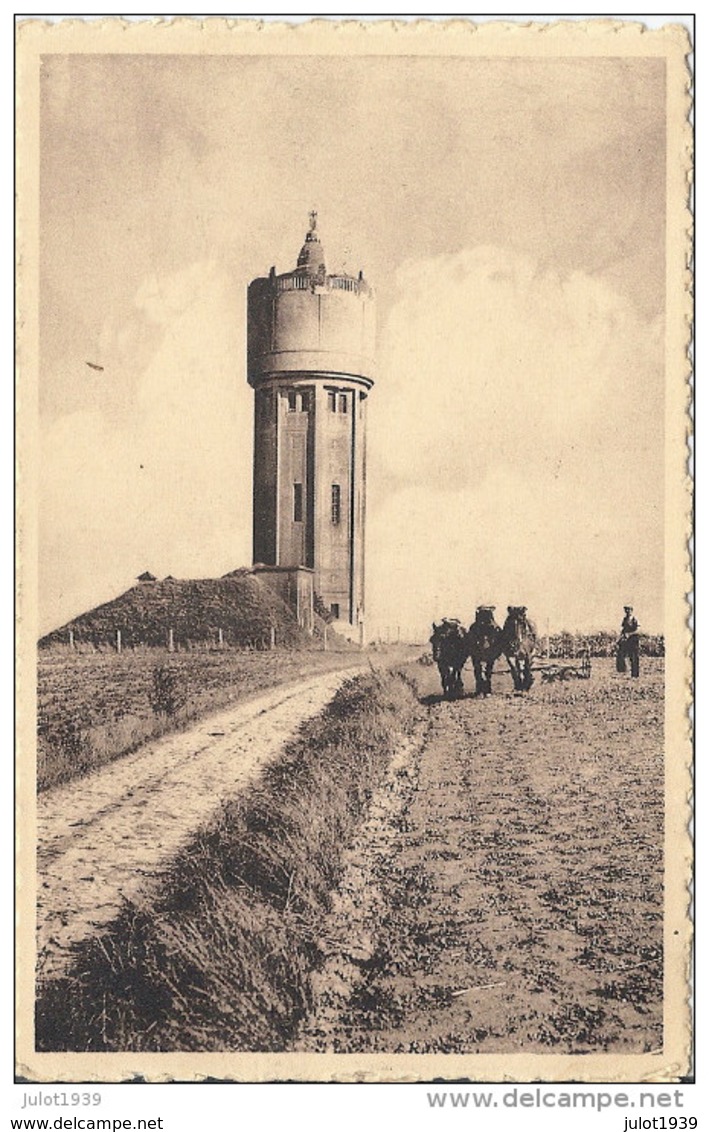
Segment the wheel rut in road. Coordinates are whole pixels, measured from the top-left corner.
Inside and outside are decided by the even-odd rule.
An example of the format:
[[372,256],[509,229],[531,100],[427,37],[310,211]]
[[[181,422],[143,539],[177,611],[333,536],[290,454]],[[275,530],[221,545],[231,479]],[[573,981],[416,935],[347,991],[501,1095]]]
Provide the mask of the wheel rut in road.
[[116,917],[126,899],[131,900],[157,879],[188,837],[215,812],[221,801],[242,790],[282,749],[301,724],[324,708],[344,681],[360,670],[352,667],[275,689],[248,702],[212,715],[187,731],[171,734],[91,774],[40,796],[37,801],[37,906],[38,972],[43,979],[61,973],[70,958],[72,947]]

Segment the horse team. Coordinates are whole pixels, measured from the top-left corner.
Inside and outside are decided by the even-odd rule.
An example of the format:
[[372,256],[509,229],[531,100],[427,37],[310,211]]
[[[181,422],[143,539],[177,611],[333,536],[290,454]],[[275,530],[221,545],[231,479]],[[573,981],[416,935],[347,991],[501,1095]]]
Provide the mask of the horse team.
[[440,624],[434,622],[431,642],[434,661],[438,666],[444,696],[450,700],[463,693],[462,671],[467,659],[471,659],[475,675],[476,695],[488,695],[492,693],[492,675],[495,661],[504,654],[510,669],[516,692],[528,691],[533,682],[532,658],[536,648],[536,632],[524,606],[508,606],[507,617],[502,628],[494,621],[494,606],[479,606],[476,611],[475,620],[467,631],[458,620],[445,618]]

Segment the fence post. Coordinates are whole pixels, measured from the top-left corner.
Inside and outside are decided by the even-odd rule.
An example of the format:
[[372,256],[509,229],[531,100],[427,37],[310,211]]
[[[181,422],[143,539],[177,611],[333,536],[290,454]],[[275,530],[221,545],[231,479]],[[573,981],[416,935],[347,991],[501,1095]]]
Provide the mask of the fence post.
[[328,628],[327,623],[324,628],[323,637],[323,650],[326,651],[328,650]]
[[172,653],[174,650],[174,632],[173,628],[169,628],[168,639],[168,651]]
[[276,638],[276,634],[275,627],[272,626],[270,629],[270,648],[272,651],[275,647]]
[[117,628],[116,633],[116,649],[117,653],[121,653],[122,649],[122,641],[121,630]]
[[224,647],[223,631],[221,627],[218,630],[218,644],[220,649]]
[[71,628],[69,631],[69,648],[73,650],[75,648],[74,633]]

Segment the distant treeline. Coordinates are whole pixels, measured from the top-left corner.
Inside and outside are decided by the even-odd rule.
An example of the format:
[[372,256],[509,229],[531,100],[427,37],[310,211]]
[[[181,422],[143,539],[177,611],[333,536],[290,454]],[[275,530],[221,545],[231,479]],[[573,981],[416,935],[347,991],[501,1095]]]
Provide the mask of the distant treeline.
[[[540,648],[551,657],[574,658],[589,653],[593,657],[611,657],[615,655],[619,636],[618,632],[601,631],[587,634],[562,631],[561,633],[542,635],[540,639]],[[641,634],[639,636],[639,647],[642,655],[659,657],[664,656],[664,635]]]

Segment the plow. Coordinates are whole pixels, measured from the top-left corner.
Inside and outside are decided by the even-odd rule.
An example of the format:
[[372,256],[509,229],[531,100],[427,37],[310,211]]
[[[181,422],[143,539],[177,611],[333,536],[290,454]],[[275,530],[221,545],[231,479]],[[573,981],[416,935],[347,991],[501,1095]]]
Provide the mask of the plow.
[[[592,667],[590,652],[583,655],[571,664],[568,660],[533,665],[531,671],[540,676],[542,683],[551,683],[559,681],[567,681],[577,679],[591,679]],[[507,670],[503,669],[496,674],[501,675],[508,675]]]
[[579,659],[580,663],[569,664],[565,662],[550,663],[533,667],[533,671],[540,673],[542,682],[549,683],[574,679],[590,679],[592,670],[590,651],[585,651]]
[[[569,663],[565,660],[546,664],[532,666],[532,672],[540,675],[542,683],[552,683],[558,681],[566,681],[576,679],[591,679],[592,665],[590,652],[577,659],[579,663]],[[418,663],[425,666],[433,666],[435,662],[430,654],[426,653],[418,658]],[[506,670],[498,674],[507,675]]]

